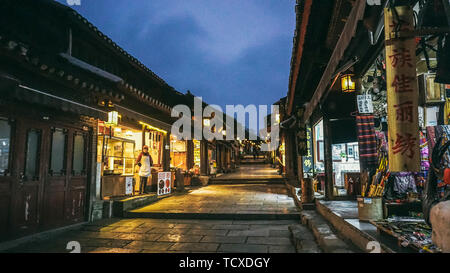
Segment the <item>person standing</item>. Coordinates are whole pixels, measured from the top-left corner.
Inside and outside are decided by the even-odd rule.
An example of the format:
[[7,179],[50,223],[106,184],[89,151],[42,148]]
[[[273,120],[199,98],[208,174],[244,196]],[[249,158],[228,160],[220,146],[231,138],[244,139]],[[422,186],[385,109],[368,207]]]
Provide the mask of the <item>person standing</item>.
[[139,193],[142,194],[145,192],[145,188],[148,180],[148,176],[149,178],[151,174],[151,168],[153,165],[153,161],[148,151],[149,149],[147,145],[143,145],[142,151],[139,155],[136,161],[136,165],[140,166],[139,170],[140,184],[140,189]]

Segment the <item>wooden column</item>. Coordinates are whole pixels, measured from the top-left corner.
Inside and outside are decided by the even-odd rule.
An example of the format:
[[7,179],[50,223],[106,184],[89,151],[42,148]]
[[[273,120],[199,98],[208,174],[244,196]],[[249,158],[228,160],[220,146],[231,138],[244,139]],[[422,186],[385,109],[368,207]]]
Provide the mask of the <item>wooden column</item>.
[[323,121],[324,143],[324,157],[325,179],[325,200],[332,200],[334,197],[333,190],[334,186],[333,179],[333,168],[332,153],[331,130],[330,122],[328,118],[324,116]]
[[386,63],[388,119],[389,169],[393,172],[409,171],[416,172],[420,171],[419,125],[418,124],[418,86],[416,72],[416,47],[415,38],[410,32],[414,30],[413,20],[414,16],[412,8],[408,6],[398,6],[391,8],[385,8]]
[[191,140],[187,140],[186,142],[187,147],[186,158],[186,165],[188,170],[192,168],[193,168],[194,162],[194,148],[193,141]]
[[200,143],[200,174],[205,176],[208,175],[207,168],[208,170],[209,165],[208,158],[208,154],[207,145],[208,145],[206,140],[201,140]]
[[162,144],[162,167],[164,171],[170,171],[170,148],[168,149],[166,149],[166,145],[170,145],[170,134],[168,133],[166,134],[162,134],[161,136],[163,141]]

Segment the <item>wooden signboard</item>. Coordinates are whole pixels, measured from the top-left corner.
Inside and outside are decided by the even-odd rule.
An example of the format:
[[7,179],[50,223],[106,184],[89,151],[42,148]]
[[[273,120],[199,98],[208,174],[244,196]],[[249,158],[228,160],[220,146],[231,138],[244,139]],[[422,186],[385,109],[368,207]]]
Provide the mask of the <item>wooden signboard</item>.
[[314,162],[312,150],[313,149],[312,136],[312,131],[310,126],[306,126],[306,136],[307,134],[306,141],[306,154],[302,156],[303,171],[304,175],[307,175],[312,176],[313,174],[313,164]]
[[389,166],[391,172],[396,172],[405,171],[416,172],[420,171],[419,129],[418,122],[418,88],[416,72],[416,58],[415,56],[416,46],[414,37],[410,33],[414,30],[413,21],[413,9],[407,6],[399,6],[394,8],[385,8],[386,63],[387,81],[388,126],[389,150]]

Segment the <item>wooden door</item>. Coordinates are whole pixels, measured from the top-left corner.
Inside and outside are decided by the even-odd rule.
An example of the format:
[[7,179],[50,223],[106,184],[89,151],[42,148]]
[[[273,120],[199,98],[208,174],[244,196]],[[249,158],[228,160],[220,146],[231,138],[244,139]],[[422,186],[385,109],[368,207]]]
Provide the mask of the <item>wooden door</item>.
[[14,179],[13,174],[13,163],[12,156],[14,153],[13,144],[14,126],[14,122],[7,118],[0,116],[0,241],[6,239],[10,232],[9,226],[11,215],[12,188]]
[[68,129],[61,126],[53,127],[53,126],[49,128],[50,133],[48,155],[48,165],[47,175],[45,179],[45,183],[43,201],[43,214],[42,229],[47,229],[63,225],[65,221],[64,216],[65,208],[66,188],[68,172],[68,158],[70,151],[68,151],[68,146],[69,134]]
[[90,143],[92,139],[92,135],[85,131],[74,129],[70,129],[69,149],[70,151],[68,160],[69,164],[68,168],[70,171],[68,177],[68,182],[66,190],[67,195],[66,202],[66,207],[67,209],[65,213],[67,223],[77,223],[85,220],[85,214],[87,210],[87,202],[88,168],[90,163],[88,155],[90,154]]
[[43,208],[43,217],[42,228],[47,229],[61,226],[82,221],[84,220],[84,214],[86,199],[87,173],[88,135],[83,131],[64,126],[56,126],[50,128],[50,137],[48,170],[48,174],[45,180]]
[[11,195],[12,199],[11,204],[10,229],[10,234],[15,237],[30,234],[38,231],[40,223],[41,217],[40,213],[41,209],[43,185],[47,167],[47,156],[49,133],[48,127],[42,125],[36,122],[25,120],[17,120],[16,123],[15,149],[14,154],[14,170],[12,178]]

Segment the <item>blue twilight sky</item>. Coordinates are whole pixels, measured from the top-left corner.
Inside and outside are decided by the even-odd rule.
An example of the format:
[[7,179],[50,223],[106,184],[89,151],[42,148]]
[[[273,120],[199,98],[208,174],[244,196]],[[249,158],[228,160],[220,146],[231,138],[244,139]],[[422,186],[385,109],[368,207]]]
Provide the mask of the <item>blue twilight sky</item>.
[[[295,0],[81,0],[81,6],[71,6],[96,26],[120,46],[143,63],[177,90],[184,93],[188,90],[204,99],[207,103],[220,105],[225,111],[225,104],[263,104],[270,105],[287,94],[293,36],[295,27]],[[72,0],[56,0],[66,5]]]

